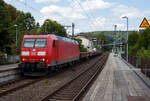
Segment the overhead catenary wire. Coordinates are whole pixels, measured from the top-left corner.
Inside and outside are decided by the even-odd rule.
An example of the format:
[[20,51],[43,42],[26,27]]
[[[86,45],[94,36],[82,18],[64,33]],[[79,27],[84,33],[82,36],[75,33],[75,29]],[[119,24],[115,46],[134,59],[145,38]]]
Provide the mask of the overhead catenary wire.
[[[85,27],[82,27],[82,31],[79,32],[86,32],[87,31]],[[69,6],[72,8],[71,11],[74,12],[74,8],[75,9],[72,5]],[[76,23],[76,27],[78,27],[82,25],[77,25]],[[94,27],[92,25],[89,26]],[[75,20],[72,21],[75,22]]]
[[[22,4],[27,7],[28,7],[34,11],[38,13],[38,16],[39,14],[42,18],[43,16],[42,17],[43,14],[38,10],[40,9],[37,9],[31,6],[25,2],[24,2],[20,0],[14,0]],[[62,16],[58,16],[60,18],[65,19],[67,19]],[[68,21],[72,23],[73,22],[68,20],[68,19],[65,21]],[[47,6],[45,4],[42,5]],[[57,14],[57,12],[54,13]]]
[[[84,13],[91,22],[90,22],[95,29],[96,29],[96,27],[88,13],[87,13],[81,3],[77,0],[75,0],[78,4]],[[72,0],[72,1],[73,1],[74,0]]]
[[[26,2],[24,1],[18,0],[14,0],[16,1],[27,7],[36,12],[37,12],[38,15],[40,15],[40,18],[43,18],[42,14],[39,10],[39,9],[33,7]],[[66,19],[66,18],[62,16],[57,16],[59,17],[63,20],[65,20],[71,22],[69,23],[75,22],[68,19]],[[80,3],[78,2],[80,4],[81,10],[82,8],[88,18],[88,19],[92,19],[90,17],[86,12]],[[94,27],[93,28],[95,27],[93,23],[91,22],[89,22],[93,25],[90,25]],[[44,4],[42,4],[45,6],[48,6]],[[58,12],[54,13],[57,14],[57,13]],[[72,6],[72,8],[73,8],[73,7]],[[64,21],[64,22],[65,22],[66,21]]]
[[[71,24],[74,22],[64,17],[63,18],[63,14],[61,17],[60,13],[59,15],[57,11],[53,12],[56,14],[57,14],[60,19],[63,19],[61,20],[65,23],[61,25],[65,28],[66,26],[67,28],[66,29],[66,33],[68,29],[70,27],[72,27]],[[42,3],[43,6],[48,6],[46,4]],[[66,21],[71,23],[69,24],[64,24],[67,22]],[[69,27],[68,27],[68,26],[69,26]]]
[[17,2],[23,5],[28,8],[29,8],[35,12],[40,16],[38,16],[41,20],[43,16],[42,15],[40,11],[39,13],[39,10],[31,6],[25,2],[24,2],[20,0],[14,0]]
[[[43,17],[41,12],[37,9],[31,6],[25,2],[24,2],[20,0],[14,0],[29,8],[38,13],[38,16],[39,14],[41,19]],[[58,16],[58,17],[63,19],[61,20],[65,19],[63,20],[67,19],[63,17],[63,16]],[[69,19],[65,20],[68,21],[71,23],[73,22],[68,20]],[[45,4],[42,5],[47,6]],[[58,12],[54,13],[57,14],[57,13]],[[64,21],[64,22],[65,22],[65,21]]]
[[[40,13],[42,13],[37,10],[39,9],[34,8],[26,3],[27,2],[24,2],[20,0],[14,0],[22,4],[27,7],[28,7],[38,13]],[[42,16],[40,14],[38,15]]]
[[[65,23],[65,21],[70,22],[70,24],[74,22],[69,19],[66,19],[65,17],[58,15],[57,11],[53,12],[56,14],[57,14],[59,18],[64,20]],[[47,5],[43,3],[42,5],[44,6],[48,6]]]
[[[91,9],[89,4],[89,0],[85,0],[87,1],[87,8]],[[92,13],[91,14],[90,13],[91,17],[96,18]],[[98,21],[96,19],[94,20]]]

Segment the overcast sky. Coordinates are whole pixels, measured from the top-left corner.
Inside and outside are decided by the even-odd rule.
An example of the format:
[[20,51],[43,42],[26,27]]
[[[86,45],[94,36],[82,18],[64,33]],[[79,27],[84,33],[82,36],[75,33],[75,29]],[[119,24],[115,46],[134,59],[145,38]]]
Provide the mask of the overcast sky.
[[[123,16],[128,16],[129,20],[129,30],[138,30],[138,28],[144,17],[146,17],[149,21],[150,19],[150,8],[149,3],[150,5],[150,0],[5,0],[5,2],[12,5],[18,9],[19,10],[26,12],[31,12],[31,13],[38,23],[42,24],[44,20],[48,18],[57,21],[63,25],[71,25],[72,22],[76,23],[75,24],[75,31],[76,33],[81,32],[95,31],[114,30],[114,26],[116,23],[117,27],[117,30],[126,30],[126,19],[122,19]],[[69,31],[67,32],[71,32],[71,28],[67,30]]]

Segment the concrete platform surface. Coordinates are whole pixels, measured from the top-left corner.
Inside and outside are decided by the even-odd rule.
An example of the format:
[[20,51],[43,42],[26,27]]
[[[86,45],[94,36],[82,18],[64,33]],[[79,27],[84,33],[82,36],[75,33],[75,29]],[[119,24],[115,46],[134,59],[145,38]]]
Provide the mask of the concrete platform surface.
[[[134,101],[134,99],[135,97],[136,99],[135,101],[139,101],[142,98],[144,98],[140,101],[150,101],[150,89],[140,77],[141,77],[141,76],[135,73],[136,72],[140,72],[140,69],[128,68],[130,67],[119,58],[112,55],[114,54],[110,54],[107,62],[104,68],[101,73],[91,87],[85,96],[82,100],[85,101]],[[145,80],[144,76],[142,76],[142,77]],[[146,100],[144,100],[145,97]]]
[[12,64],[4,65],[0,65],[0,72],[1,72],[13,69],[18,68],[18,63],[16,64]]

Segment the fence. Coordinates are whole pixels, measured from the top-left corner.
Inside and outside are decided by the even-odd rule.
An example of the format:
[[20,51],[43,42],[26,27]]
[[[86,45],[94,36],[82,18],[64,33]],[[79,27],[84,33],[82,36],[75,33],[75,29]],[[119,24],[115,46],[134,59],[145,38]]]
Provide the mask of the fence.
[[138,60],[137,56],[128,56],[128,62],[132,65],[136,67],[138,67]]
[[[128,56],[128,62],[133,65],[133,66],[138,67],[138,58],[135,56]],[[122,57],[125,61],[126,59],[126,55],[124,54],[122,54]]]
[[121,54],[121,56],[125,61],[126,59],[126,58],[125,54]]
[[150,60],[148,59],[141,59],[141,65],[142,63],[141,68],[141,72],[145,74],[146,76],[150,78]]
[[20,58],[19,55],[2,55],[4,56],[0,56],[0,65],[6,64],[15,63],[19,62]]
[[[140,63],[141,72],[146,75],[146,76],[150,78],[150,59],[142,59],[141,58]],[[138,57],[134,56],[128,56],[128,62],[133,65],[133,66],[138,67],[138,63],[139,65],[138,61]],[[125,54],[122,54],[122,58],[126,60],[126,58]]]

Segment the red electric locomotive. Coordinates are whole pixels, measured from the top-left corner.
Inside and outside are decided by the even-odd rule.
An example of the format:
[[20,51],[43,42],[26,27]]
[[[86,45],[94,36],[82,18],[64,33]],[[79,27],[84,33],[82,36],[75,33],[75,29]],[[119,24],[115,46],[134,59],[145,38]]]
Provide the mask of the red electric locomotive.
[[51,35],[25,35],[23,39],[21,51],[21,62],[19,65],[22,74],[29,76],[35,76],[44,75],[48,73],[49,71],[54,69],[60,65],[70,62],[76,61],[79,59],[80,53],[78,43],[77,41],[71,39],[50,34]]

